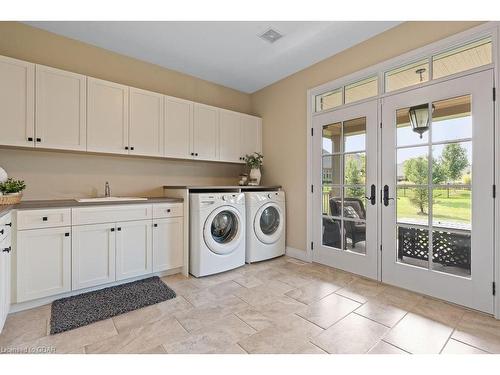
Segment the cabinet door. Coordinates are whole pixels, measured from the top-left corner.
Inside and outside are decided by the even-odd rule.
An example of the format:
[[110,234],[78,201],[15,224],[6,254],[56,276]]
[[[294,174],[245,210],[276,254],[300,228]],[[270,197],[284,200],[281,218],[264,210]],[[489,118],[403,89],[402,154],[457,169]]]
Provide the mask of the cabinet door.
[[10,308],[10,253],[4,252],[1,250],[9,246],[7,239],[3,239],[5,240],[0,241],[0,334],[3,327]]
[[163,122],[164,111],[163,107],[164,103],[163,95],[152,92],[134,88],[129,88],[130,108],[129,139],[129,148],[130,154],[150,156],[163,156],[163,136],[164,120]]
[[158,272],[176,268],[183,266],[183,217],[177,217],[176,218],[156,219],[154,220],[153,229],[153,272]]
[[233,162],[241,162],[242,152],[240,144],[241,115],[230,111],[220,110],[219,113],[220,118],[219,123],[219,160]]
[[217,160],[218,118],[218,108],[195,103],[194,106],[193,141],[192,151],[195,159],[212,160]]
[[240,140],[242,154],[241,156],[243,157],[248,154],[248,155],[257,152],[261,153],[262,151],[261,133],[262,121],[260,118],[253,116],[246,115],[242,115],[241,122],[241,142]]
[[35,98],[36,102],[35,121],[36,125],[35,134],[36,140],[35,147],[71,150],[86,150],[86,76],[44,66],[36,65],[36,93]]
[[17,231],[17,265],[16,269],[17,275],[17,302],[21,302],[54,295],[72,290],[71,289],[71,227],[53,228]]
[[87,114],[87,150],[89,151],[122,154],[128,154],[128,87],[118,84],[89,77],[87,80],[88,93]]
[[116,279],[121,280],[150,273],[152,272],[152,224],[151,220],[144,220],[142,221],[120,222],[116,224],[117,229],[116,258]]
[[14,146],[34,147],[34,77],[35,65],[30,63],[6,57],[0,56],[0,144]]
[[179,158],[191,158],[191,137],[193,118],[193,102],[170,97],[165,97],[165,116],[164,155],[168,157]]
[[89,225],[73,226],[72,251],[72,289],[74,290],[91,287],[115,281],[115,224],[97,224],[95,225]]

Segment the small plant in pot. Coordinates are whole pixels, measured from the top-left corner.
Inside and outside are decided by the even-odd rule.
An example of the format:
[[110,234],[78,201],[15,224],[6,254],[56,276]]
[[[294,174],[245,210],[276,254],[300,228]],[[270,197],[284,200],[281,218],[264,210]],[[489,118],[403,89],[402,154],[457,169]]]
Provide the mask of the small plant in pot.
[[253,154],[245,156],[245,160],[246,164],[250,169],[249,181],[249,185],[260,185],[261,175],[261,171],[260,169],[263,163],[263,155],[257,152],[253,153]]
[[0,204],[13,204],[17,203],[21,200],[22,196],[22,192],[26,187],[24,180],[17,180],[12,178],[8,178],[8,179],[0,183]]

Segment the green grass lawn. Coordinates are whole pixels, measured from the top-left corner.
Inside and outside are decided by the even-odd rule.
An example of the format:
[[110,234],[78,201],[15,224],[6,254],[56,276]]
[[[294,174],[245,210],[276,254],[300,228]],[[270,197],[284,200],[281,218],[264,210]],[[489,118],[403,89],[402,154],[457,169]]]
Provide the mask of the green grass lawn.
[[[450,189],[450,197],[448,198],[446,189],[434,190],[433,195],[434,204],[433,205],[433,213],[434,219],[445,221],[464,223],[470,223],[471,207],[471,192],[466,190],[456,190]],[[398,193],[397,208],[397,214],[399,219],[403,218],[420,219],[426,220],[427,214],[423,215],[419,213],[419,209],[409,201],[410,192],[410,188],[406,188],[406,197],[404,196],[403,189],[399,189]],[[426,214],[428,211],[426,208]]]

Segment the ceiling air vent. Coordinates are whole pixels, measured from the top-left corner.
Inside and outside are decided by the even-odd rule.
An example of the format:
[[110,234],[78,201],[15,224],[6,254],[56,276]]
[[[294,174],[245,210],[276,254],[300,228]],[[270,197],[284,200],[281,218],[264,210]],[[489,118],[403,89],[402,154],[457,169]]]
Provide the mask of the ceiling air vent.
[[279,39],[283,37],[283,35],[277,31],[271,28],[267,30],[267,31],[260,35],[260,38],[270,43],[274,43],[275,42]]

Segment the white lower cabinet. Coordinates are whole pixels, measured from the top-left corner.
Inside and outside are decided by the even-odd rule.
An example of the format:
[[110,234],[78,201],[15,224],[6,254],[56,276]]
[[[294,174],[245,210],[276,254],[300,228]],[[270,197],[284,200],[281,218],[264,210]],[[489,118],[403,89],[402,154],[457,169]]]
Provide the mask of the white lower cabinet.
[[[120,281],[178,268],[184,266],[183,203],[162,203],[158,204],[139,204],[69,208],[64,216],[65,220],[49,220],[55,209],[19,210],[16,217],[17,231],[17,244],[14,263],[17,276],[17,297],[15,302],[19,303],[69,292],[92,288]],[[68,222],[71,226],[50,227],[46,228],[40,225],[59,225]],[[2,256],[0,283],[4,274]],[[4,299],[2,289],[0,298]]]
[[116,246],[116,279],[121,280],[133,277],[144,275],[152,272],[152,243],[151,220],[142,220],[140,221],[120,222],[116,224],[116,231],[117,235]]
[[183,266],[183,217],[173,217],[175,218],[154,219],[153,224],[153,272],[158,272]]
[[16,252],[17,262],[17,303],[67,292],[71,290],[71,227],[59,227],[57,228],[35,229],[18,231]]
[[72,250],[72,289],[74,290],[91,287],[115,281],[115,263],[116,233],[114,224],[96,224],[94,225],[82,225],[73,227]]
[[11,297],[10,299],[11,279],[11,254],[12,248],[11,243],[10,232],[5,233],[9,229],[6,224],[10,221],[10,215],[8,214],[0,219],[0,334],[10,309]]

